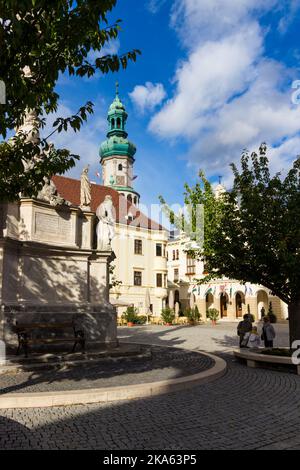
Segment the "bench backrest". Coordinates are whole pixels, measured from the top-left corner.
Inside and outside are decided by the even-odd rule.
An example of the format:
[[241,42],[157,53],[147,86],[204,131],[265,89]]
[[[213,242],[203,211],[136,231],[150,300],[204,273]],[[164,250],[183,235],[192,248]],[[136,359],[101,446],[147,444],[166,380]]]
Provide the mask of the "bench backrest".
[[67,327],[73,328],[74,326],[74,322],[50,323],[20,323],[16,322],[16,330],[18,331],[23,330],[46,329],[60,329],[69,328]]

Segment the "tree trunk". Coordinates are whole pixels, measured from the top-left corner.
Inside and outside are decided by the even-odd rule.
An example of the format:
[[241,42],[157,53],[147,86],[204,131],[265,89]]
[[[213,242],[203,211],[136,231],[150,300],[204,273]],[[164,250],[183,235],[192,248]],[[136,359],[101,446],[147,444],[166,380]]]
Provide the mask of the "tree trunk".
[[300,341],[300,298],[293,302],[289,304],[288,303],[289,323],[290,344],[291,348],[293,343],[295,341]]

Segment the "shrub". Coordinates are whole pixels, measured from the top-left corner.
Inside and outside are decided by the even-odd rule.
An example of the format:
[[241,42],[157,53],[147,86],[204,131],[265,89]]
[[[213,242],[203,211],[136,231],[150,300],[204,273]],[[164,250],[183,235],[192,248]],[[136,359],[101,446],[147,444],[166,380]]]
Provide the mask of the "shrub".
[[201,316],[201,315],[197,306],[196,305],[194,309],[188,308],[185,311],[185,315],[188,319],[188,320],[197,322],[200,320]]
[[277,321],[277,317],[274,313],[273,311],[272,302],[270,302],[269,305],[268,315],[267,315],[269,318],[271,323],[276,323]]
[[212,321],[217,321],[219,317],[219,312],[218,310],[214,308],[211,308],[207,310],[207,318],[208,318]]
[[174,321],[175,317],[175,312],[171,309],[169,307],[165,307],[167,308],[162,309],[161,313],[161,317],[164,323],[171,323]]
[[122,316],[127,323],[137,323],[138,321],[138,310],[133,306],[129,306],[131,307],[127,307],[126,311],[124,312]]
[[142,325],[146,324],[147,320],[147,316],[141,315],[140,314],[137,318],[137,319],[135,323],[140,324],[138,325]]
[[195,306],[194,313],[195,319],[196,321],[200,321],[201,317],[201,312],[200,314],[199,310],[197,306]]

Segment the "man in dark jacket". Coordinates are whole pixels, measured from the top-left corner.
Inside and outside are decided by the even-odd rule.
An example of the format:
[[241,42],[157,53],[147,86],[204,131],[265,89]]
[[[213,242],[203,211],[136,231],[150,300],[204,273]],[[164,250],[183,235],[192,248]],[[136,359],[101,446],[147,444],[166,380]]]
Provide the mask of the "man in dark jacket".
[[244,347],[242,344],[245,334],[252,331],[252,324],[251,317],[249,314],[245,314],[243,317],[243,319],[238,325],[237,329],[237,333],[239,337],[239,344],[240,348]]

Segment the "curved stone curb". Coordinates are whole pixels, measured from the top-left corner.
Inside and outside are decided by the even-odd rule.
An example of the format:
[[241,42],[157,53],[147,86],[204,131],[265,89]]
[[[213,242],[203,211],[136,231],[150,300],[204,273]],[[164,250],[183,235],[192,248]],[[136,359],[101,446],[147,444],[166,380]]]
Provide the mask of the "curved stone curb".
[[222,359],[210,354],[201,352],[199,353],[211,358],[216,363],[213,367],[205,371],[199,373],[184,377],[162,381],[135,385],[107,388],[61,391],[52,392],[12,393],[0,397],[0,409],[29,408],[38,408],[87,404],[108,402],[149,397],[187,389],[197,385],[207,383],[222,377],[227,372],[227,363]]
[[235,357],[247,360],[247,367],[257,368],[258,363],[265,363],[277,365],[285,365],[294,366],[297,370],[297,374],[300,375],[300,365],[295,364],[292,362],[292,358],[288,357],[282,357],[273,355],[265,355],[245,350],[247,351],[233,350]]

